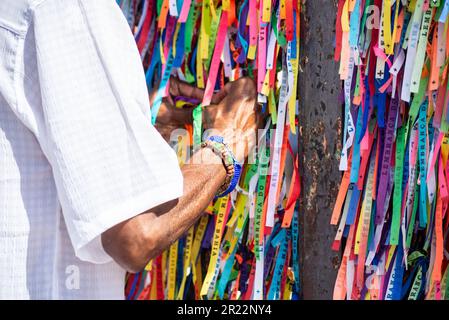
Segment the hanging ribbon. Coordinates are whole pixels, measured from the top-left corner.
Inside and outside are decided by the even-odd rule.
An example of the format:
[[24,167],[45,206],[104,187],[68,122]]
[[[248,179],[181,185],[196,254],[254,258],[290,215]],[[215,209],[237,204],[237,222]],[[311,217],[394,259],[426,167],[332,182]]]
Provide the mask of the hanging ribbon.
[[449,1],[342,0],[338,2],[335,58],[340,64],[340,77],[343,82],[342,93],[345,98],[344,113],[345,128],[340,166],[343,177],[330,223],[339,226],[332,249],[339,250],[346,239],[346,245],[334,289],[334,299],[445,299],[448,267],[447,242],[448,228],[447,153],[448,130],[447,35]]
[[[170,77],[175,75],[195,86],[205,89],[203,101],[194,101],[185,97],[175,97],[176,108],[192,108],[193,124],[187,128],[188,133],[174,141],[180,165],[185,163],[190,145],[199,146],[203,135],[202,112],[211,106],[213,94],[229,82],[244,76],[252,78],[257,86],[257,100],[263,111],[268,110],[270,115],[262,134],[258,138],[258,154],[244,165],[238,187],[229,197],[218,199],[209,205],[204,214],[188,232],[159,257],[150,262],[144,272],[128,276],[126,288],[127,299],[296,299],[299,295],[299,222],[297,200],[300,194],[300,182],[296,139],[298,104],[297,95],[300,46],[300,4],[292,0],[226,0],[222,1],[204,0],[117,0],[125,15],[136,40],[145,71],[148,88],[157,92],[151,107],[151,121],[155,124],[163,98],[167,95]],[[282,76],[278,79],[278,71],[282,71]]]

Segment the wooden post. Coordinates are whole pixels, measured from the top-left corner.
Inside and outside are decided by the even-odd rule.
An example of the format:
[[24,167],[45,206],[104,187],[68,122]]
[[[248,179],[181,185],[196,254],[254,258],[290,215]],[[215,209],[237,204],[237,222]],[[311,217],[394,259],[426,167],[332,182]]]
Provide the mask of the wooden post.
[[339,157],[341,148],[342,120],[342,109],[339,100],[341,86],[338,74],[338,66],[334,59],[335,23],[337,8],[336,0],[302,0],[301,28],[301,69],[299,75],[299,139],[300,169],[302,181],[302,192],[299,211],[300,219],[300,259],[302,295],[304,299],[331,299],[337,271],[340,261],[340,254],[331,250],[331,245],[335,235],[336,229],[329,224],[334,203],[338,190],[341,178],[341,174],[338,169]]

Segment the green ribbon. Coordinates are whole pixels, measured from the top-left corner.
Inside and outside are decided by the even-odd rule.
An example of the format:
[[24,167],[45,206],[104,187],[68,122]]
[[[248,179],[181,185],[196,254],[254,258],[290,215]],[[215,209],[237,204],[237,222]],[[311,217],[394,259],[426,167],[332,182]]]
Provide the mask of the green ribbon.
[[257,192],[255,213],[254,232],[255,246],[256,260],[260,260],[260,250],[258,242],[260,238],[261,225],[262,217],[265,195],[266,184],[266,180],[268,172],[268,160],[270,156],[270,151],[267,145],[264,150],[265,152],[265,156],[259,163],[259,175],[258,179]]
[[214,48],[216,43],[216,38],[220,21],[222,9],[221,7],[216,10],[216,15],[214,19],[212,19],[212,22],[210,28],[210,34],[208,47],[209,47],[208,53],[208,57],[204,65],[207,70],[209,70],[213,52],[214,52]]
[[398,245],[399,241],[400,221],[401,217],[402,201],[402,189],[403,167],[405,147],[405,127],[403,126],[398,129],[398,134],[396,140],[396,157],[394,177],[393,209],[393,213],[391,225],[390,245]]
[[257,173],[258,169],[258,163],[256,159],[256,164],[252,164],[248,166],[247,172],[246,172],[242,188],[247,191],[248,191],[249,187],[249,183],[253,176]]
[[193,33],[194,28],[199,15],[199,6],[194,4],[194,0],[192,2],[187,19],[185,25],[185,31],[184,48],[186,56],[191,52]]
[[418,206],[418,199],[419,194],[418,189],[419,191],[419,187],[417,184],[415,187],[414,201],[413,205],[412,214],[409,225],[407,231],[406,247],[409,248],[410,248],[413,234],[416,217]]
[[194,110],[193,108],[193,141],[194,147],[198,147],[201,144],[202,140],[202,107],[200,103]]
[[419,87],[419,91],[414,96],[411,104],[409,113],[409,117],[412,123],[415,121],[418,114],[419,108],[422,104],[424,100],[426,91],[427,86],[428,88],[428,84],[429,78],[427,77],[421,79]]
[[414,280],[413,284],[408,297],[408,300],[417,300],[422,284],[422,279],[423,275],[422,268],[420,265],[419,268]]
[[440,5],[440,0],[430,0],[430,7],[435,8],[433,7],[438,7],[439,9]]
[[271,25],[272,25],[275,36],[279,45],[279,46],[283,47],[287,45],[287,41],[282,31],[278,31],[277,25],[277,21],[278,19],[275,10],[273,10],[271,18]]

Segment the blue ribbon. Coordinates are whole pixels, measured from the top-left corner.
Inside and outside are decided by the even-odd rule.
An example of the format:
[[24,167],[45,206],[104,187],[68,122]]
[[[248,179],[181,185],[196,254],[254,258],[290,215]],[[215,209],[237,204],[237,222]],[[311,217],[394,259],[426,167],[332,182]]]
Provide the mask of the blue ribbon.
[[418,154],[420,174],[421,180],[419,198],[419,225],[421,228],[425,228],[427,224],[427,185],[425,180],[427,176],[426,163],[426,134],[427,128],[426,119],[427,107],[428,103],[426,99],[421,106],[419,111],[418,128],[419,135],[418,144]]

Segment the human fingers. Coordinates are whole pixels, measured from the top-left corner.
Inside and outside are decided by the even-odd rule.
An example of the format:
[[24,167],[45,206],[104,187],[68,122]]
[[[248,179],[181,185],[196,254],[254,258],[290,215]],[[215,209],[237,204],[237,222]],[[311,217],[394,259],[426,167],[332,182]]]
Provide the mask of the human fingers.
[[158,113],[157,123],[163,124],[180,125],[191,124],[193,120],[192,113],[192,108],[177,108],[170,104],[166,98],[164,98]]
[[204,90],[197,87],[191,85],[174,77],[170,78],[169,92],[171,95],[176,96],[183,96],[195,99],[201,101],[203,98],[204,94]]

